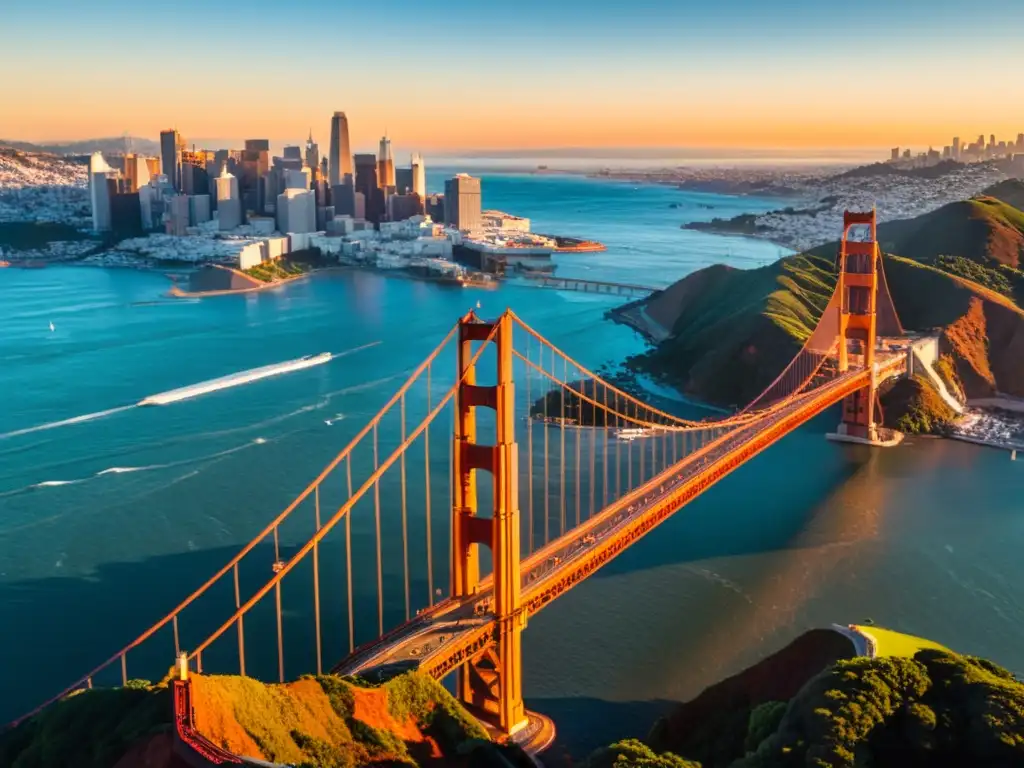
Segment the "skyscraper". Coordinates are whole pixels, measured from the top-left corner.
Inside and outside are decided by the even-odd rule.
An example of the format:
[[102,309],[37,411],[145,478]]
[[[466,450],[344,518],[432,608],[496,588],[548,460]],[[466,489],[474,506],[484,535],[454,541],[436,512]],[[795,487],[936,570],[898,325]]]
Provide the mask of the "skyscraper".
[[961,152],[960,137],[953,137],[952,150],[952,156],[954,160],[959,160]]
[[147,158],[134,154],[126,154],[124,158],[125,170],[124,170],[126,186],[128,192],[137,192],[139,188],[149,183],[150,177],[149,166],[147,162]]
[[459,174],[445,182],[445,225],[464,231],[472,231],[481,229],[481,186],[479,178],[475,178],[463,173]]
[[113,191],[110,182],[116,179],[117,172],[109,166],[99,151],[90,156],[89,171],[89,189],[93,228],[94,232],[102,232],[111,230],[111,193],[117,191],[115,181]]
[[276,213],[278,230],[283,233],[307,233],[316,231],[316,208],[314,195],[312,191],[289,188],[277,197]]
[[411,162],[413,177],[412,192],[418,195],[422,198],[426,198],[425,165],[421,156],[418,152],[411,156]]
[[396,186],[395,172],[390,140],[386,135],[381,138],[379,146],[379,152],[377,158],[378,172],[377,170],[378,185],[383,188],[394,187]]
[[356,154],[354,158],[355,176],[354,184],[356,193],[363,194],[365,202],[365,217],[370,221],[379,222],[383,212],[383,199],[378,182],[378,166],[377,158],[372,154]]
[[311,129],[305,147],[305,164],[315,174],[319,167],[320,158],[318,145],[313,140]]
[[230,230],[234,229],[242,224],[242,203],[237,178],[228,172],[225,166],[216,181],[216,188],[217,206],[220,230]]
[[413,184],[413,170],[411,167],[407,168],[400,167],[395,169],[395,176],[396,182],[395,184],[396,194],[403,195],[412,194]]
[[176,191],[181,191],[181,153],[180,149],[183,143],[182,139],[174,128],[161,132],[160,137],[162,173],[167,177],[168,181]]
[[344,112],[335,112],[331,122],[331,135],[329,156],[330,162],[330,183],[332,187],[345,182],[345,176],[351,177],[353,173],[353,161],[349,138],[348,122]]

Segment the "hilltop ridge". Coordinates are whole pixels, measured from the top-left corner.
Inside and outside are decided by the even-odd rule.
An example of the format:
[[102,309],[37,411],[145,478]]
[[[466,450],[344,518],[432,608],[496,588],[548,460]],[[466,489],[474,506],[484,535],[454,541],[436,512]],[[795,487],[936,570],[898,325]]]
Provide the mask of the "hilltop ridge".
[[[879,241],[884,253],[883,265],[896,309],[906,329],[924,331],[939,329],[941,353],[949,356],[952,370],[968,398],[992,397],[997,392],[1024,397],[1024,273],[1019,268],[1024,257],[1024,212],[993,196],[985,195],[949,204],[922,216],[879,225]],[[613,316],[647,333],[656,346],[630,360],[629,365],[712,404],[732,406],[749,402],[783,369],[813,329],[835,286],[834,260],[839,243],[833,242],[752,270],[731,269],[718,265],[697,271],[647,299],[613,312]],[[1018,187],[1004,182],[996,191],[1010,197]]]
[[118,136],[114,137],[96,138],[63,142],[37,143],[0,138],[0,148],[9,148],[26,152],[43,153],[57,155],[86,155],[99,151],[105,153],[123,153],[127,140],[135,153],[146,155],[158,155],[160,151],[159,142],[147,138]]

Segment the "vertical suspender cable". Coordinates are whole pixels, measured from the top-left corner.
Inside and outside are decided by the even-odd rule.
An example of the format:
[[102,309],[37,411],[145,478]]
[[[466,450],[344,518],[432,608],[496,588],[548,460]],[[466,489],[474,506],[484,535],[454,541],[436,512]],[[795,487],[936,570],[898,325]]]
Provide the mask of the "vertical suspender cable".
[[[380,503],[379,480],[375,480],[374,485],[376,548],[378,608],[378,628],[380,636],[384,633],[383,626],[383,587],[382,564],[381,515]],[[373,429],[373,439],[374,473],[376,473],[379,467],[378,427],[375,422]]]
[[[549,382],[543,398],[544,436],[544,544],[549,543],[549,536],[550,504],[549,500],[550,492],[549,481],[549,434],[550,430],[548,421],[549,417],[549,407],[548,403],[552,390]],[[542,367],[546,370],[546,365],[544,361],[544,345],[540,346],[540,355]],[[552,374],[554,371],[553,353],[552,355]]]
[[[319,564],[318,549],[318,542],[314,541],[312,553],[313,563],[314,603],[316,646],[316,661],[317,675],[322,674],[322,648],[321,629]],[[317,532],[321,529],[319,484],[314,489],[315,509],[315,527]]]
[[[351,522],[353,507],[350,506],[345,515],[346,547],[347,602],[348,608],[349,648],[350,654],[354,649],[354,618],[353,589],[352,560],[352,541]],[[346,459],[346,469],[348,498],[349,502],[352,497],[352,486],[351,453]]]
[[[615,499],[621,498],[621,453],[622,441],[615,435],[615,453],[616,459],[615,482]],[[616,414],[615,421],[615,425],[616,429],[622,429],[622,421],[618,415],[620,412],[619,396],[616,392],[614,396],[614,402]]]
[[278,668],[279,676],[279,682],[284,683],[283,642],[282,619],[281,594],[281,580],[275,583],[275,601],[276,613],[277,635]]
[[[576,499],[575,508],[576,525],[580,525],[581,516],[581,443],[583,428],[583,419],[582,415],[583,407],[583,398],[577,398],[578,410],[577,414],[578,418],[575,443],[576,447],[575,469],[576,479],[576,486],[575,495]],[[585,380],[580,381],[581,391],[585,384]]]
[[[564,534],[566,527],[566,500],[565,477],[565,409],[566,398],[564,388],[559,388],[561,416],[560,421],[560,440],[561,448],[560,471],[560,533]],[[562,382],[566,385],[567,375],[567,361],[563,356],[563,369]]]
[[[627,442],[627,465],[626,488],[627,493],[632,490],[633,486],[632,477],[632,471],[633,467],[632,460],[632,447],[634,440],[630,438]],[[628,415],[629,401],[626,402],[627,415]],[[635,424],[630,423],[629,426],[635,428]]]
[[[645,480],[645,444],[642,442],[639,448],[639,481],[638,485],[642,485]],[[641,419],[640,414],[639,405],[635,405],[635,414],[638,421]],[[651,436],[649,432],[649,428],[647,428],[644,435],[645,439]]]
[[532,368],[530,364],[530,350],[531,338],[530,334],[526,334],[526,357],[528,363],[525,367],[526,382],[527,416],[527,461],[528,483],[528,541],[527,554],[532,554],[534,547],[534,512],[533,463],[533,444],[532,435],[534,418],[533,417],[533,404],[531,392]]
[[[408,541],[407,506],[406,471],[406,449],[403,448],[400,459],[401,497],[402,536],[405,609],[405,618],[407,622],[410,617],[410,587]],[[406,439],[406,420],[405,395],[403,394],[400,399],[401,440],[404,447]]]
[[[244,639],[243,616],[239,614],[237,625],[239,662],[239,674],[245,677],[245,658]],[[233,575],[235,598],[236,612],[241,606],[240,595],[239,574],[238,563],[236,562],[233,568]],[[175,637],[176,651],[180,653],[177,649],[178,642],[177,633],[177,626],[175,623]]]
[[607,385],[603,385],[603,432],[602,455],[603,470],[602,475],[603,488],[602,503],[602,507],[607,507],[608,503],[608,495],[609,487],[607,473],[608,475],[608,433],[609,417],[608,408]]
[[[425,507],[428,593],[428,604],[432,607],[434,598],[433,581],[432,538],[431,522],[430,441],[429,420],[424,431],[425,488]],[[431,365],[428,365],[426,374],[427,388],[427,413],[431,413]]]
[[[281,602],[281,581],[275,582],[275,599],[277,642],[278,662],[279,682],[284,682],[283,647],[282,615]],[[275,525],[274,532],[275,554],[275,566],[280,562],[279,545],[279,536],[278,527]]]
[[[590,428],[588,429],[590,440],[590,460],[589,483],[590,492],[589,497],[589,511],[588,518],[594,515],[595,496],[596,452],[596,434],[597,430],[596,419],[598,412],[597,406],[592,406],[592,416]],[[597,381],[595,377],[593,381],[592,392],[592,398],[595,403],[598,402],[597,395]]]

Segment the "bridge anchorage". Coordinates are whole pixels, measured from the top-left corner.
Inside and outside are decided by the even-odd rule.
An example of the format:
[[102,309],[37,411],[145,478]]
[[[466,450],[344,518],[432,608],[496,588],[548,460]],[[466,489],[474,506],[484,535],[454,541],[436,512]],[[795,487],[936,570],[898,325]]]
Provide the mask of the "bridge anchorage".
[[[616,387],[560,350],[510,310],[487,322],[471,312],[462,318],[378,412],[310,484],[235,556],[161,620],[42,706],[81,688],[128,683],[129,673],[154,679],[165,670],[172,651],[180,666],[175,706],[202,709],[188,689],[190,672],[239,674],[279,682],[323,670],[380,680],[412,668],[440,680],[455,674],[455,693],[495,734],[539,751],[554,738],[551,722],[526,710],[523,700],[523,634],[529,618],[590,576],[710,487],[813,417],[842,402],[842,418],[834,438],[877,445],[891,442],[875,421],[875,398],[882,382],[904,374],[914,342],[903,335],[886,287],[871,213],[846,213],[836,288],[815,329],[789,365],[741,412],[715,420],[693,421],[663,411]],[[201,751],[220,754],[195,732],[188,712],[180,712],[180,739]]]

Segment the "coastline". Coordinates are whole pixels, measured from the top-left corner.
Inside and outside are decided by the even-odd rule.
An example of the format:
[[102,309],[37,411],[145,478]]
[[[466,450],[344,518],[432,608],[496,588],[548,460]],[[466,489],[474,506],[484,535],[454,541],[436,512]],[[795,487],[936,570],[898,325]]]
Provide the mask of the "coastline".
[[[263,283],[243,288],[200,291],[184,291],[175,284],[168,291],[166,295],[175,298],[197,298],[254,293],[282,286],[310,276],[315,271],[310,271],[299,275],[270,282]],[[234,272],[237,270],[228,270]]]

